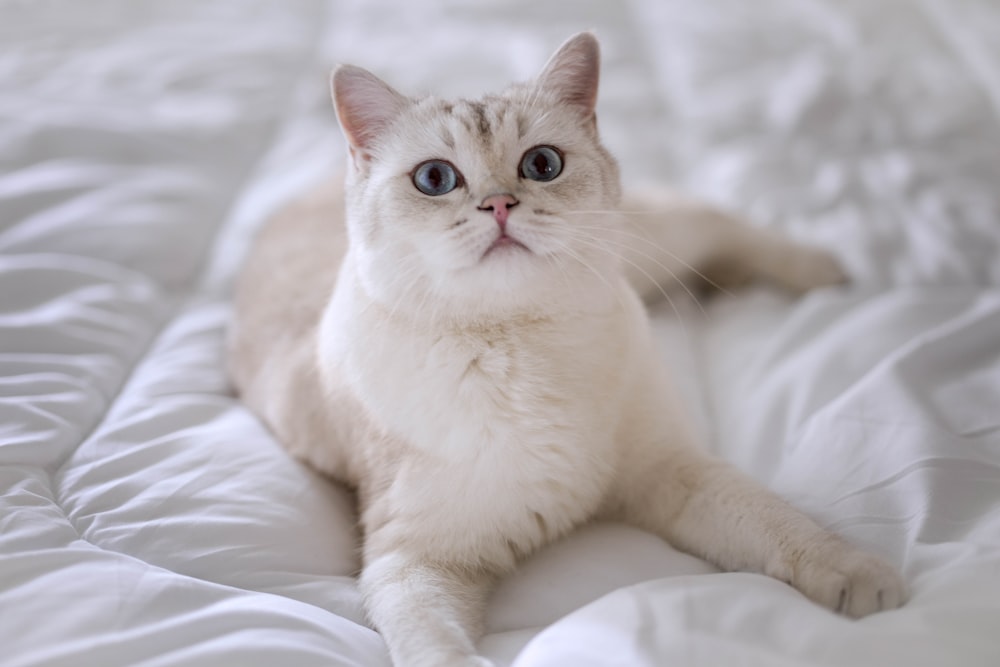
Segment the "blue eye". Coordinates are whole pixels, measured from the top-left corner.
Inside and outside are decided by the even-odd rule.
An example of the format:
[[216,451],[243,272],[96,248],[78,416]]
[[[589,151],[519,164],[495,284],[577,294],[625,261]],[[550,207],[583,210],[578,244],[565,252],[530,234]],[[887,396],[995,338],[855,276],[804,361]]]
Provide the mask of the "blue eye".
[[520,175],[524,178],[542,182],[548,182],[559,176],[563,168],[563,161],[562,154],[554,146],[535,146],[524,153],[520,166]]
[[412,182],[419,191],[429,196],[439,196],[452,191],[459,185],[460,177],[456,169],[446,161],[440,160],[429,160],[418,165],[412,174]]

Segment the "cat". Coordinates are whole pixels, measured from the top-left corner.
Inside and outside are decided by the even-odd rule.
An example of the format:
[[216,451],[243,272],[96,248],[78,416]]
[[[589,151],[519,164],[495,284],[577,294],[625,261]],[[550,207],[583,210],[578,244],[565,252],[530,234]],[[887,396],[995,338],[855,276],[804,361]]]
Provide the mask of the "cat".
[[491,585],[525,556],[592,518],[625,521],[661,536],[673,545],[727,569],[760,572],[785,581],[822,606],[856,617],[900,606],[907,598],[905,583],[890,565],[845,543],[731,466],[700,449],[664,370],[658,368],[644,301],[697,266],[712,266],[733,279],[767,278],[797,292],[844,281],[844,274],[832,256],[736,220],[701,203],[654,191],[622,196],[617,164],[600,142],[595,118],[600,46],[590,32],[567,40],[535,80],[474,101],[406,97],[364,69],[341,65],[331,77],[334,105],[349,151],[344,188],[325,186],[272,218],[257,237],[237,286],[230,342],[230,373],[241,396],[294,456],[357,491],[363,546],[359,585],[368,615],[398,666],[488,665],[475,649]]

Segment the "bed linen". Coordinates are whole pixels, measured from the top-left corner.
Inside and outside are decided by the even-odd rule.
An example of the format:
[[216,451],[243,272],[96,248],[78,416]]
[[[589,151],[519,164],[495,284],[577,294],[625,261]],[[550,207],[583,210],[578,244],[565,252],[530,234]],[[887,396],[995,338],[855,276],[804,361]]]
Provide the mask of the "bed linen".
[[533,75],[562,40],[580,29],[596,29],[605,50],[599,116],[606,143],[621,161],[625,183],[666,181],[798,238],[832,248],[852,275],[852,284],[795,298],[762,285],[698,304],[680,295],[652,310],[663,361],[672,365],[707,444],[845,538],[896,563],[911,586],[912,600],[901,609],[853,622],[820,609],[780,582],[752,574],[723,573],[641,531],[617,524],[590,525],[530,558],[495,591],[480,649],[499,665],[1000,665],[1000,16],[990,1],[763,0],[421,3],[341,0],[19,1],[0,1],[0,665],[388,665],[385,647],[364,619],[352,576],[358,566],[350,495],[293,461],[234,396],[225,375],[223,348],[231,282],[255,229],[275,207],[342,165],[344,150],[326,92],[327,71],[338,61],[362,64],[406,91],[472,96]]

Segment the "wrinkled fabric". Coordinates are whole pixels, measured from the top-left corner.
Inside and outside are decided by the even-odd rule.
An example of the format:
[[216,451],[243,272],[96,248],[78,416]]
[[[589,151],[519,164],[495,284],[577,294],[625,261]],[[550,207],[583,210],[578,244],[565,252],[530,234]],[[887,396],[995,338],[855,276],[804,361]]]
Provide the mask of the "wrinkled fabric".
[[1000,11],[989,0],[815,0],[648,0],[538,3],[517,0],[456,4],[292,0],[64,1],[0,3],[0,610],[4,665],[388,665],[384,644],[365,621],[353,577],[358,569],[352,497],[292,460],[231,393],[222,356],[231,282],[256,227],[282,202],[340,167],[345,154],[326,90],[328,71],[338,61],[364,65],[407,93],[473,96],[534,75],[562,40],[581,29],[596,29],[605,53],[598,116],[605,141],[621,162],[624,184],[667,182],[838,255],[853,283],[795,298],[763,285],[698,304],[681,294],[652,310],[662,360],[671,365],[707,445],[844,537],[899,566],[913,591],[906,607],[854,622],[822,610],[782,583],[756,575],[725,573],[627,525],[594,524],[531,557],[495,591],[480,649],[500,665],[995,665],[1000,658],[1000,192]]

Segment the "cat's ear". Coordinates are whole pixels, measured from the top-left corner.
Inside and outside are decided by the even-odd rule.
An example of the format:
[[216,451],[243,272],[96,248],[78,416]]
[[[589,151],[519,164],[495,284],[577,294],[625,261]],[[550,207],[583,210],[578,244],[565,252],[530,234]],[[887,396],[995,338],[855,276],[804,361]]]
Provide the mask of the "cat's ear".
[[340,65],[331,75],[331,92],[338,119],[356,165],[360,160],[367,161],[374,145],[408,103],[408,99],[396,91],[373,74],[362,68],[350,65]]
[[600,64],[600,51],[597,37],[592,32],[583,32],[575,35],[566,41],[551,58],[538,78],[537,85],[544,89],[555,93],[561,101],[580,110],[587,117],[593,116],[596,105]]

